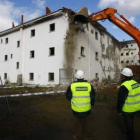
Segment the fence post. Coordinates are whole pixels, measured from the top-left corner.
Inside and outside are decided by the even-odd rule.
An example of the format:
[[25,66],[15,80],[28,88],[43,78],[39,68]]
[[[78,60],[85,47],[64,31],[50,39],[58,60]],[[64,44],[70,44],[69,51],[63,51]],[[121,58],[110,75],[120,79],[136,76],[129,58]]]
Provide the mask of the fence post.
[[8,109],[9,113],[12,114],[11,111],[8,100],[4,87],[1,77],[0,75],[0,79],[2,87],[5,97]]

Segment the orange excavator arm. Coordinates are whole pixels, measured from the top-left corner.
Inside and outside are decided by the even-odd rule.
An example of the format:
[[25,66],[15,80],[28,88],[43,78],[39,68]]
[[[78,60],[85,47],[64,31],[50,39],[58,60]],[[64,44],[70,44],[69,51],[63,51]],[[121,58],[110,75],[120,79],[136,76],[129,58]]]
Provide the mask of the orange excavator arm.
[[[105,9],[101,11],[94,13],[89,16],[90,20],[90,21],[94,21],[103,20],[107,19],[113,23],[121,29],[128,34],[129,34],[137,43],[140,51],[140,33],[139,29],[138,29],[134,26],[122,15],[118,14],[116,9],[110,8],[106,8],[108,9]],[[116,12],[124,21],[121,20],[114,15]]]

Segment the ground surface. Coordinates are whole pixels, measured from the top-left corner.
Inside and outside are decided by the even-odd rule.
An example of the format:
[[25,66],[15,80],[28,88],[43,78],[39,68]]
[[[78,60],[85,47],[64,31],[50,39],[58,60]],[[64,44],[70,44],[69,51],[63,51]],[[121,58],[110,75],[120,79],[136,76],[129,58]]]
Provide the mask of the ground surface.
[[[0,113],[0,140],[72,140],[73,128],[73,118],[70,106],[70,103],[66,99],[64,94],[54,94],[50,95],[29,96],[25,97],[12,97],[8,99],[12,114],[8,114],[4,117],[4,112]],[[95,106],[92,110],[92,120],[94,139],[97,140],[125,140],[125,134],[122,117],[119,117],[116,108],[116,102],[117,96],[116,89],[108,88],[96,93],[96,101]],[[140,116],[135,117],[135,127],[137,140],[140,140]],[[0,98],[0,110],[4,105],[4,99]]]

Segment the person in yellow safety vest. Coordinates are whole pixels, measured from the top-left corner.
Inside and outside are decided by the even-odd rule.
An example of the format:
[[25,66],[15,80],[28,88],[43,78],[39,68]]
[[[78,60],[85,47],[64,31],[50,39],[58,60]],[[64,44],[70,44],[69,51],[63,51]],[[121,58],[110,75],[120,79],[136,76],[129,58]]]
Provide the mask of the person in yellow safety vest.
[[[77,81],[73,82],[68,88],[66,93],[66,97],[70,102],[71,100],[71,108],[75,119],[74,126],[74,132],[73,139],[78,140],[83,140],[84,135],[86,135],[87,136],[89,140],[92,140],[93,138],[92,126],[90,117],[91,111],[91,107],[94,106],[95,98],[95,92],[92,85],[85,80],[84,79],[84,72],[82,70],[78,70],[75,75]],[[86,134],[84,133],[87,132]]]
[[140,112],[140,84],[136,82],[136,81],[132,79],[133,73],[131,69],[129,68],[124,68],[121,72],[121,79],[122,79],[120,88],[118,94],[117,107],[119,115],[122,115],[124,119],[124,123],[126,128],[127,136],[127,140],[135,140],[134,125],[134,115]]

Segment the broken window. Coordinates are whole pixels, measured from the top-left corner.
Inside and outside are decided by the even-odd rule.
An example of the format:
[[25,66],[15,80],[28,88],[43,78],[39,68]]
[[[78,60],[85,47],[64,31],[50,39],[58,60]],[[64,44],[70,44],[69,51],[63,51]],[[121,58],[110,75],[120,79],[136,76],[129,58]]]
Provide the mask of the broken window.
[[49,79],[47,80],[51,81],[54,81],[54,73],[49,73]]
[[29,73],[29,80],[32,81],[34,80],[34,73]]
[[31,37],[35,36],[35,29],[34,29],[32,30],[31,31]]
[[16,63],[16,68],[19,69],[19,62]]
[[7,79],[7,73],[4,73],[4,79]]
[[55,31],[55,23],[51,24],[50,25],[50,32],[53,31]]
[[50,48],[49,49],[49,56],[54,56],[55,54],[55,49],[56,48],[52,47]]
[[8,55],[5,55],[5,56],[4,60],[7,61],[8,59]]
[[17,47],[20,47],[20,41],[17,41]]
[[129,63],[129,60],[127,60],[126,63]]
[[35,52],[34,51],[30,51],[30,58],[34,58],[35,56]]
[[85,51],[84,47],[82,47],[81,45],[81,56],[85,56],[84,52],[85,54]]
[[123,53],[121,53],[121,56],[123,56]]
[[95,60],[98,60],[98,52],[95,52]]
[[9,43],[8,42],[8,38],[5,38],[5,44]]
[[126,55],[127,56],[130,54],[127,52]]
[[95,39],[98,40],[98,32],[95,32]]

